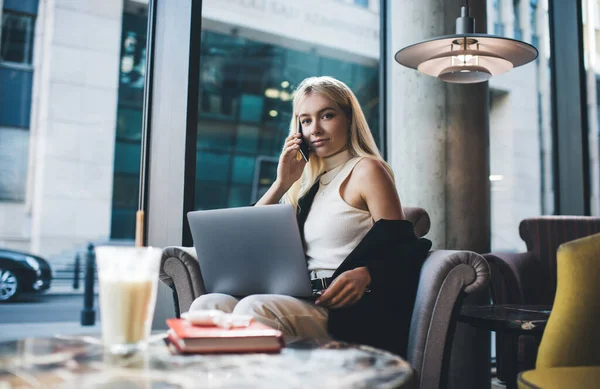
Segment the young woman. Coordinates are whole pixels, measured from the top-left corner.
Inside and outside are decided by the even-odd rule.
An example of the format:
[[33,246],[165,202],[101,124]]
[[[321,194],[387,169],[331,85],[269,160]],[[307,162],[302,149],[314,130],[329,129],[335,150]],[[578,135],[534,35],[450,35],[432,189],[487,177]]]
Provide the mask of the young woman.
[[[420,268],[420,261],[430,246],[415,237],[412,224],[405,219],[390,167],[381,157],[356,97],[344,83],[331,77],[311,77],[303,81],[295,92],[290,133],[286,140],[279,162],[276,181],[256,205],[274,204],[284,201],[292,204],[298,210],[298,220],[305,247],[308,267],[314,287],[325,290],[315,302],[282,295],[252,295],[239,300],[223,294],[206,294],[195,300],[190,309],[218,309],[228,312],[253,315],[255,319],[283,331],[286,335],[314,338],[334,338],[368,344],[404,354],[410,312],[404,312],[399,329],[396,309],[412,310],[412,306],[404,308],[396,306],[407,298],[405,289],[409,288],[408,304],[414,303],[415,282],[399,282],[407,275],[398,266],[404,259],[397,257],[410,253],[411,274]],[[310,151],[308,163],[299,154],[301,142],[306,142]]]

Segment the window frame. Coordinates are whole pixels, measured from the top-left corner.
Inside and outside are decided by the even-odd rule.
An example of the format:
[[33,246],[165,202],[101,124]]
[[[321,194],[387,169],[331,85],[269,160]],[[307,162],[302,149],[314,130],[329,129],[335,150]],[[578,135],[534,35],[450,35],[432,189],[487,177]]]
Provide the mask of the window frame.
[[590,178],[586,74],[584,63],[583,34],[582,15],[583,9],[581,1],[569,2],[558,0],[550,0],[549,6],[550,45],[552,53],[562,53],[550,56],[552,109],[553,145],[553,168],[555,215],[591,215],[590,193]]

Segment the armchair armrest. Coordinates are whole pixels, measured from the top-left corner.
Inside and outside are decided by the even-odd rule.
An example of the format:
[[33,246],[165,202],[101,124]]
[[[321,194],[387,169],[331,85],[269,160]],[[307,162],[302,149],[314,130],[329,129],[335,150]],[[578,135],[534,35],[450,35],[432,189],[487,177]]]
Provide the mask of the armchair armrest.
[[547,279],[544,268],[532,252],[526,252],[524,253],[491,253],[483,255],[490,265],[491,273],[491,279],[492,299],[495,304],[537,304],[545,302],[544,296],[547,296]]
[[423,265],[420,276],[418,290],[411,323],[408,351],[407,358],[416,371],[416,376],[420,388],[432,388],[445,387],[448,380],[448,371],[453,339],[459,312],[465,295],[475,293],[484,289],[489,281],[489,266],[482,256],[473,252],[463,251],[436,250],[431,252]]
[[172,289],[174,293],[173,297],[176,309],[177,318],[183,312],[187,312],[192,303],[196,298],[205,293],[205,288],[199,266],[195,249],[192,247],[179,247],[171,246],[163,249],[160,268],[160,280]]

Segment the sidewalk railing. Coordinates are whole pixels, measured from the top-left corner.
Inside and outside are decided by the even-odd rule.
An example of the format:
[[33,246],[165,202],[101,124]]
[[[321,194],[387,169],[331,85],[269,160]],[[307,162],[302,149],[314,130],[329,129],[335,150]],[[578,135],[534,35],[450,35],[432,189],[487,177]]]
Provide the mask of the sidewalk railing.
[[[55,285],[72,285],[73,290],[78,290],[82,285],[85,275],[85,260],[86,252],[76,252],[73,262],[66,264],[55,269],[52,284]],[[97,283],[97,273],[94,271],[94,279]]]
[[[68,285],[72,285],[73,290],[79,290],[83,283],[85,277],[86,257],[90,244],[93,247],[102,245],[121,246],[133,246],[133,240],[125,239],[121,240],[97,241],[88,243],[88,246],[84,249],[75,251],[72,261],[58,265],[53,265],[53,276],[52,285],[59,285],[63,288]],[[94,280],[97,285],[98,279],[97,272],[94,270]]]

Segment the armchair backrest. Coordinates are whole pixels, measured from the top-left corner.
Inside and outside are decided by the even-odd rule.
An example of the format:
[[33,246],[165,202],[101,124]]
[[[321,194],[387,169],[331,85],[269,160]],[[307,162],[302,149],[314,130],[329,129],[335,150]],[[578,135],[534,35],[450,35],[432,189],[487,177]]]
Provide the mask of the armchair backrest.
[[573,216],[541,216],[543,217],[530,218],[522,220],[519,226],[519,232],[521,237],[527,246],[527,250],[531,252],[540,262],[545,273],[543,276],[548,278],[546,285],[547,294],[540,303],[547,304],[553,304],[556,288],[557,270],[556,254],[559,246],[564,243],[600,232],[600,217]]
[[[451,375],[450,370],[450,355],[454,341],[454,336],[459,313],[465,297],[470,294],[483,291],[489,281],[490,274],[488,264],[482,256],[473,252],[467,251],[434,250],[430,252],[421,269],[415,303],[412,314],[407,351],[407,358],[415,370],[417,389],[434,389],[445,388]],[[412,222],[417,237],[422,237],[429,231],[431,223],[429,215],[423,208],[413,207],[404,207],[404,212],[407,219]],[[467,357],[461,354],[462,344],[455,344],[457,353],[452,352],[463,360]],[[469,355],[472,350],[464,349]]]
[[426,235],[430,228],[430,218],[427,212],[423,208],[415,207],[404,207],[403,210],[407,219],[413,224],[416,236],[420,238]]

